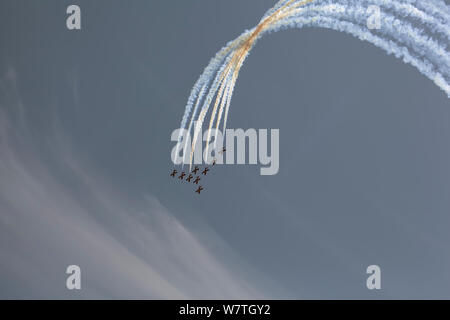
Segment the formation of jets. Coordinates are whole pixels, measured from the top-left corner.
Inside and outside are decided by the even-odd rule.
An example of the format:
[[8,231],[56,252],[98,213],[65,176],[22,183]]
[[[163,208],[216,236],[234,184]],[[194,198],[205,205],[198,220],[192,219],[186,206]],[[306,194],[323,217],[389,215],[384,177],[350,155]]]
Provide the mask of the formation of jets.
[[[198,166],[194,166],[196,167],[188,174],[184,171],[179,174],[178,179],[181,180],[198,185],[201,179],[200,176],[196,176],[194,180],[194,175],[198,174],[198,173],[200,169]],[[178,172],[175,168],[170,175],[172,177],[177,177]],[[200,194],[203,189],[204,191],[204,188],[200,185],[196,191],[195,192],[199,194]],[[204,175],[206,175],[210,169],[207,166],[201,173]]]
[[[171,172],[170,176],[174,178],[176,178],[176,177],[180,180],[184,181],[198,185],[198,189],[194,192],[200,194],[204,189],[199,183],[201,179],[200,175],[203,174],[205,177],[210,170],[210,168],[205,166],[204,170],[199,173],[200,168],[196,165],[193,170],[189,173],[182,171],[178,177],[177,176],[179,172],[175,169]],[[219,153],[222,154],[227,150],[224,147]],[[214,159],[212,163],[212,167],[216,165],[216,159]],[[195,176],[196,174],[195,179],[194,178],[194,174]]]

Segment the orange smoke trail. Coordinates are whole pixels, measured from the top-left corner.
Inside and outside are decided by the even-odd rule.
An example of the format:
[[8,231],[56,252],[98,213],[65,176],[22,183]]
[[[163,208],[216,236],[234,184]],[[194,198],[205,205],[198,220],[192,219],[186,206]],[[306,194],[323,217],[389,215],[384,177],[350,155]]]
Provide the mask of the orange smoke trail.
[[[332,3],[313,0],[280,0],[273,9],[269,10],[255,27],[247,31],[219,51],[210,62],[192,89],[181,124],[183,130],[190,118],[188,133],[195,122],[194,137],[192,143],[190,161],[191,167],[195,147],[202,125],[213,101],[214,102],[209,123],[206,152],[208,152],[213,124],[218,129],[223,118],[223,128],[225,133],[232,95],[240,71],[246,58],[260,37],[269,32],[274,32],[287,28],[318,27],[341,31],[373,44],[416,68],[450,96],[450,59],[446,51],[450,30],[445,23],[450,15],[450,7],[441,0],[429,0],[426,4],[418,1],[414,3],[408,0],[387,1],[383,0],[367,0],[363,6],[358,0],[336,0]],[[365,27],[369,14],[365,5],[376,5],[384,10],[380,12],[384,27],[376,32],[372,31]],[[317,6],[308,6],[312,2],[317,2]],[[190,142],[187,138],[184,151]],[[420,22],[420,27],[415,26]],[[197,118],[198,109],[200,113]]]
[[[208,134],[206,142],[206,154],[208,151],[209,144],[211,137],[211,131],[217,112],[217,108],[219,108],[219,114],[216,123],[216,130],[218,129],[225,105],[226,105],[224,125],[224,129],[225,129],[229,106],[230,99],[228,97],[233,89],[239,74],[241,68],[244,62],[257,40],[260,34],[272,25],[280,20],[285,18],[294,13],[298,12],[298,8],[314,1],[315,0],[306,0],[293,4],[295,0],[290,0],[259,23],[247,39],[239,48],[234,51],[230,60],[220,75],[218,83],[220,87],[217,94],[212,112],[208,130]],[[192,166],[192,161],[195,145],[199,135],[199,131],[206,115],[207,109],[201,111],[194,133],[194,137],[192,143],[190,158],[190,166]],[[228,80],[231,72],[231,79]]]

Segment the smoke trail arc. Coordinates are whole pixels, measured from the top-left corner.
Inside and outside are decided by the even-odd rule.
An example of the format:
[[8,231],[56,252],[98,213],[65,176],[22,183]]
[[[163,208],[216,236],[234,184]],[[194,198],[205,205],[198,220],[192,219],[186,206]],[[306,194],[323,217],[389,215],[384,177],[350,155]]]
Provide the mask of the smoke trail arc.
[[[188,162],[192,163],[193,150],[208,112],[212,104],[207,141],[208,147],[214,122],[217,130],[222,120],[225,131],[234,88],[242,65],[257,41],[269,33],[276,32],[290,28],[319,27],[344,32],[371,43],[414,67],[431,80],[450,97],[450,55],[447,48],[450,43],[450,7],[441,0],[399,0],[395,1],[383,0],[280,0],[263,16],[258,25],[244,33],[221,49],[210,62],[194,86],[189,97],[181,123],[181,128],[194,132],[190,155]],[[380,28],[370,30],[366,22],[373,16],[375,7]]]

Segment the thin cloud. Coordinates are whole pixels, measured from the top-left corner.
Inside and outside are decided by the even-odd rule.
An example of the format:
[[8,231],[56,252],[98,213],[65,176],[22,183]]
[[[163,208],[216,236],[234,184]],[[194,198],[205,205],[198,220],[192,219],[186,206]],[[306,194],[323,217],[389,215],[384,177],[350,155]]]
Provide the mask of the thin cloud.
[[[61,130],[56,127],[47,142],[50,148],[41,150],[24,127],[15,127],[11,121],[11,112],[23,107],[19,100],[3,99],[7,96],[2,94],[0,116],[0,298],[155,298],[159,299],[210,298],[259,298],[263,295],[234,270],[220,262],[202,243],[196,236],[179,221],[153,195],[146,195],[141,199],[129,199],[112,186],[107,184],[92,170],[78,160]],[[82,274],[82,290],[77,293],[65,289],[65,268],[71,264],[80,265]],[[16,73],[13,77],[3,77],[0,84],[4,92],[16,87]]]

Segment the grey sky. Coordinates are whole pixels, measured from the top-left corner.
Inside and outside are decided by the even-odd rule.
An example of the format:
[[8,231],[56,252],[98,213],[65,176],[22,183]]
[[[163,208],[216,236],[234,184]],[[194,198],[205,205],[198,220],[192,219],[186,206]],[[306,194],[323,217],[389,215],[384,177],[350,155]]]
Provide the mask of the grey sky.
[[[445,94],[417,70],[371,45],[338,32],[315,29],[291,30],[273,34],[259,41],[242,70],[234,93],[228,126],[232,128],[280,128],[280,173],[275,176],[259,176],[259,166],[222,166],[207,179],[206,192],[199,198],[191,189],[170,179],[170,133],[179,125],[191,87],[209,60],[224,44],[255,24],[274,1],[204,0],[174,1],[77,1],[82,11],[82,31],[68,31],[65,26],[67,1],[1,1],[0,56],[0,298],[179,298],[235,298],[258,297],[281,298],[450,298],[450,258],[448,252],[450,216],[450,148],[450,104]],[[85,276],[81,293],[65,290],[65,266],[79,263]],[[366,268],[373,263],[382,268],[382,290],[377,292],[366,290]]]

